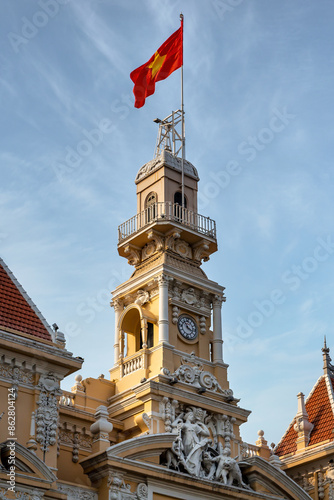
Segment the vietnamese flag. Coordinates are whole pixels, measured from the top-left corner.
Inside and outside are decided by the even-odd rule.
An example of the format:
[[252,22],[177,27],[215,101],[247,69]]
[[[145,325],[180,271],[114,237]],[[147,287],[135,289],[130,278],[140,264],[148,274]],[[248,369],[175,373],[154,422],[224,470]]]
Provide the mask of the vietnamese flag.
[[183,62],[183,20],[181,20],[181,27],[170,36],[160,47],[146,63],[131,72],[130,77],[134,84],[133,92],[135,96],[135,107],[138,108],[142,107],[145,103],[145,98],[155,93],[155,83],[168,77],[174,71],[182,66]]

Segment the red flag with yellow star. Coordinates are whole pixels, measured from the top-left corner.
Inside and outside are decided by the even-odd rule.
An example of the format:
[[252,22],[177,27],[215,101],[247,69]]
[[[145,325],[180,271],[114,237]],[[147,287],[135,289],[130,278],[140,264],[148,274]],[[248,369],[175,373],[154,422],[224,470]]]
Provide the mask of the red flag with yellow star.
[[155,93],[155,82],[165,79],[174,71],[182,66],[183,62],[183,22],[181,19],[181,27],[169,37],[146,63],[131,72],[130,77],[134,83],[133,92],[135,96],[135,107],[138,108],[142,107],[145,103],[145,98]]

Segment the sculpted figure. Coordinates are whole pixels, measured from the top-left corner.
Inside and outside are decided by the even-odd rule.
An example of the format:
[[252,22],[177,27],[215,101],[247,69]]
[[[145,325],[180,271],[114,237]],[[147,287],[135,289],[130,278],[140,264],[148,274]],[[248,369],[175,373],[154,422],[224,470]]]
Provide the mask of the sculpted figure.
[[215,475],[215,480],[222,480],[223,483],[227,485],[232,485],[234,481],[237,483],[237,486],[242,486],[247,487],[247,485],[243,482],[241,472],[236,460],[230,457],[230,451],[227,447],[221,452],[223,453],[212,459],[212,462],[217,462],[217,467]]
[[177,427],[180,439],[180,443],[178,444],[176,449],[178,454],[179,461],[190,474],[195,475],[199,475],[201,469],[203,452],[206,448],[209,441],[210,433],[205,424],[196,420],[195,416],[193,411],[188,411],[185,415],[181,414],[172,425],[172,427]]

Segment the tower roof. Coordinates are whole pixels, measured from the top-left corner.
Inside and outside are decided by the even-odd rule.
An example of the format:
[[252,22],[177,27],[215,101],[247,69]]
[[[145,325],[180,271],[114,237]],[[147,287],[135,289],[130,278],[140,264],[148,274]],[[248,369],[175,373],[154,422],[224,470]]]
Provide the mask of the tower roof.
[[[309,440],[308,447],[321,444],[325,442],[334,440],[334,376],[333,367],[330,362],[329,351],[326,344],[323,350],[324,364],[324,373],[317,381],[310,393],[305,403],[305,407],[308,414],[308,419],[313,425]],[[296,416],[288,428],[278,445],[275,451],[275,455],[282,456],[297,452],[297,440],[298,434],[294,428],[296,421]]]
[[11,332],[18,335],[30,335],[48,341],[53,342],[52,334],[52,330],[41,313],[10,270],[0,257],[0,329]]
[[[182,159],[176,156],[167,150],[163,150],[157,157],[143,165],[139,170],[136,177],[135,182],[137,184],[145,178],[162,167],[166,166],[177,171],[181,172],[182,167],[181,166]],[[198,181],[199,179],[197,170],[188,160],[184,160],[184,173]]]

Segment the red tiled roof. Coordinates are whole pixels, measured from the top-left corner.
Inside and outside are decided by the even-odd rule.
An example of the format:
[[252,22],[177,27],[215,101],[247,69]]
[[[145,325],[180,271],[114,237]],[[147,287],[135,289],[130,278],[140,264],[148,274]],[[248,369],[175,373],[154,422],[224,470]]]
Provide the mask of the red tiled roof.
[[[308,446],[319,444],[325,441],[334,439],[334,419],[333,412],[327,388],[325,376],[322,376],[317,383],[306,402],[305,407],[309,417],[309,420],[314,426],[311,432],[310,438]],[[293,420],[287,432],[278,445],[275,452],[279,457],[297,451],[297,446],[296,442],[297,438],[297,433],[293,427],[295,420]],[[330,379],[333,389],[334,387],[334,379]]]
[[41,314],[22,288],[15,278],[0,258],[0,328],[12,329],[20,333],[28,334],[41,339],[52,341],[51,334],[43,320],[45,321]]

